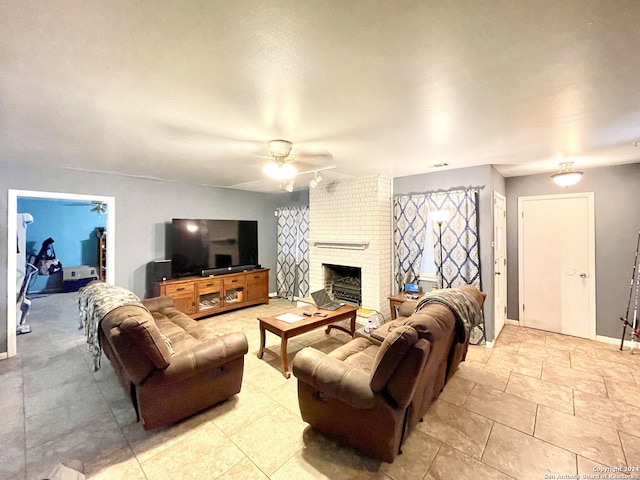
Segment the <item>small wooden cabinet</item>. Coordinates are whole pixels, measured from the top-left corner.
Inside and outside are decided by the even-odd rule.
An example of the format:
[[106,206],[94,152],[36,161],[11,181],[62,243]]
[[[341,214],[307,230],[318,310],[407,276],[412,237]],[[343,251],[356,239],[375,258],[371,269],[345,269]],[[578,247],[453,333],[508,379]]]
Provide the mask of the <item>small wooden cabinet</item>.
[[190,277],[154,283],[152,289],[152,296],[165,295],[172,297],[177,309],[194,318],[199,318],[248,306],[269,303],[268,288],[268,269],[257,269],[252,271],[204,277]]
[[268,291],[268,272],[261,272],[257,271],[247,273],[246,277],[247,293],[247,301],[254,301],[259,300],[263,297],[263,292]]
[[195,282],[180,282],[173,284],[169,284],[165,286],[163,294],[172,297],[176,308],[186,314],[191,315],[197,312],[193,301],[196,288]]

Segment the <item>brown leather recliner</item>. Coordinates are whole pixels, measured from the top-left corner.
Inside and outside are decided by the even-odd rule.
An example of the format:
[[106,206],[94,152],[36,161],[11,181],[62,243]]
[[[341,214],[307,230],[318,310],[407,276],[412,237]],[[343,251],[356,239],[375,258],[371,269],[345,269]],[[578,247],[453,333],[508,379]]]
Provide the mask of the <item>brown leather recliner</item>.
[[[430,303],[418,312],[382,325],[371,335],[362,333],[350,342],[327,355],[310,347],[301,350],[294,358],[293,371],[298,380],[298,399],[303,420],[328,437],[341,444],[349,446],[376,460],[393,462],[402,444],[439,394],[459,363],[465,357],[469,339],[468,333],[461,343],[456,337],[456,317],[446,305]],[[481,309],[486,295],[473,286],[457,288],[472,302],[476,302]],[[404,306],[404,312],[415,307],[414,303]]]
[[162,296],[142,301],[149,311],[139,306],[129,305],[118,307],[106,315],[100,323],[99,336],[102,350],[110,361],[124,390],[130,397],[143,426],[147,430],[171,424],[222,401],[239,392],[241,388],[245,355],[248,350],[247,340],[243,332],[220,335],[175,309],[171,297]]

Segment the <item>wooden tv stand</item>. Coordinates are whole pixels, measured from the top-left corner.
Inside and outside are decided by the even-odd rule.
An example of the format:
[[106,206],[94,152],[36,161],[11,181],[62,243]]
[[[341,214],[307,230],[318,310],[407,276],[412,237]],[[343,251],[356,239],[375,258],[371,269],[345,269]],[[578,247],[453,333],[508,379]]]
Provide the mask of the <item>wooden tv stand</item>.
[[269,282],[268,275],[269,269],[256,269],[244,272],[203,277],[188,277],[152,283],[152,296],[166,295],[172,298],[177,309],[195,319],[258,304],[269,304],[268,292]]

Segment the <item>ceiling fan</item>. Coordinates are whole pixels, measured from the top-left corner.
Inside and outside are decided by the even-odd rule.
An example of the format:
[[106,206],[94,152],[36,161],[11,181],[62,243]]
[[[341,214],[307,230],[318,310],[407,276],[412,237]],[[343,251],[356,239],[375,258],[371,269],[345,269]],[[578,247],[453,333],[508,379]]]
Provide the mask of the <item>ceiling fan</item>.
[[107,211],[107,206],[105,202],[101,201],[93,201],[91,202],[93,206],[90,210],[91,212],[95,212],[99,214],[100,215],[105,214]]
[[296,176],[297,170],[291,163],[295,157],[291,154],[292,144],[290,141],[281,139],[276,139],[268,142],[268,146],[269,152],[273,159],[272,161],[264,166],[263,170],[266,175],[282,182],[286,181]]
[[321,179],[318,175],[319,170],[320,171],[336,168],[335,165],[314,169],[302,172],[298,172],[296,168],[291,163],[298,158],[290,153],[293,145],[290,141],[282,139],[276,139],[268,142],[268,146],[269,152],[273,160],[264,166],[263,171],[267,176],[280,182],[279,189],[290,192],[293,190],[294,176],[310,173],[314,173],[314,178],[310,183],[311,188],[315,188]]

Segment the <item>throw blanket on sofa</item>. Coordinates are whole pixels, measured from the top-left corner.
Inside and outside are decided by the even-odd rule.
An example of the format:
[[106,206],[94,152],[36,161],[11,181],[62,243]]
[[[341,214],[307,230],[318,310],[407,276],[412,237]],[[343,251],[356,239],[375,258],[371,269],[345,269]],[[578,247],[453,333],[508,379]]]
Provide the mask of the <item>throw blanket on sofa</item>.
[[97,371],[100,367],[100,360],[102,352],[99,340],[98,332],[100,321],[109,313],[116,308],[127,305],[132,305],[139,306],[146,309],[137,296],[131,292],[121,287],[111,285],[103,282],[99,282],[86,286],[80,290],[79,303],[79,310],[82,327],[87,338],[88,349],[92,357],[94,370]]
[[447,306],[452,312],[456,320],[456,338],[459,343],[464,343],[471,329],[483,322],[483,317],[481,309],[477,301],[466,294],[456,289],[446,289],[442,290],[435,290],[424,295],[418,302],[415,309],[416,313],[426,306],[433,303],[438,303]]

